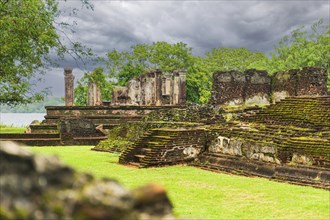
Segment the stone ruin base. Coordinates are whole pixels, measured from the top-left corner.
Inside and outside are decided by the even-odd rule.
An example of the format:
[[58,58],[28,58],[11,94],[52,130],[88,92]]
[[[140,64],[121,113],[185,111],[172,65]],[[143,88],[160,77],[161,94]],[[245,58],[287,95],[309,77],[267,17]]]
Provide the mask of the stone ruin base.
[[194,127],[153,129],[148,132],[122,153],[119,160],[120,163],[133,165],[141,167],[160,166],[183,163],[215,171],[228,172],[241,175],[263,177],[276,180],[326,189],[330,189],[330,97],[296,97],[287,99],[253,114],[242,114],[239,121],[228,123],[222,121],[221,123],[198,125]]

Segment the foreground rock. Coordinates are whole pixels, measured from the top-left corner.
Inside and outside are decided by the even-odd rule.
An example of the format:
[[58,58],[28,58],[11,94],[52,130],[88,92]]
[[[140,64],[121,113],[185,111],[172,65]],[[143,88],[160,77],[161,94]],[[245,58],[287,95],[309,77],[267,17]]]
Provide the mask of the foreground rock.
[[0,219],[113,219],[174,219],[172,212],[172,206],[163,188],[156,185],[145,186],[132,191],[128,191],[122,187],[119,183],[114,180],[109,179],[97,180],[92,175],[77,173],[71,168],[63,164],[54,156],[47,156],[35,155],[28,151],[21,148],[12,142],[0,142]]

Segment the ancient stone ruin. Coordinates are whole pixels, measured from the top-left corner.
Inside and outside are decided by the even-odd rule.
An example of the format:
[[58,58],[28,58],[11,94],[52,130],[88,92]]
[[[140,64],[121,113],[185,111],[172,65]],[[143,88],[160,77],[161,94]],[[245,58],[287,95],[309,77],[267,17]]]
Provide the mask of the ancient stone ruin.
[[272,97],[273,101],[278,101],[286,97],[299,96],[327,96],[327,73],[326,69],[322,68],[314,67],[306,67],[301,70],[297,69],[281,72],[276,73],[272,78]]
[[0,155],[1,159],[0,168],[0,219],[38,219],[42,220],[49,219],[111,219],[115,220],[130,219],[175,219],[172,210],[172,205],[166,194],[165,190],[161,186],[155,185],[148,185],[129,191],[122,187],[119,183],[114,180],[108,179],[98,180],[91,175],[77,172],[72,168],[65,165],[54,156],[49,156],[35,155],[28,151],[21,148],[12,142],[0,142]]
[[98,106],[103,104],[101,98],[101,90],[98,85],[94,82],[89,82],[88,86],[87,97],[87,105],[90,106]]
[[72,69],[70,68],[66,68],[64,69],[65,89],[65,106],[73,106],[74,100],[74,77],[72,73]]
[[[305,67],[305,68],[280,72],[269,77],[266,71],[248,70],[243,73],[235,71],[214,72],[212,95],[208,106],[189,105],[185,107],[185,72],[162,73],[158,71],[153,71],[131,80],[126,87],[116,87],[113,93],[112,105],[108,105],[104,102],[100,105],[99,98],[91,98],[90,106],[47,106],[45,120],[39,125],[30,125],[31,134],[0,134],[0,140],[14,140],[34,146],[41,145],[90,144],[97,145],[94,150],[111,151],[120,150],[120,163],[142,167],[159,166],[183,163],[209,170],[243,175],[264,177],[281,181],[330,189],[330,98],[326,91],[327,73],[325,69],[317,67]],[[117,143],[119,139],[129,143],[124,147],[112,146],[111,142]],[[94,97],[100,97],[98,90],[91,86],[90,93]],[[97,144],[102,138],[107,140]]]
[[148,106],[181,105],[185,105],[186,99],[186,71],[181,70],[170,73],[162,73],[159,69],[142,75],[129,81],[127,86],[122,87],[116,86],[113,91],[111,105],[129,105]]
[[125,164],[129,164],[141,167],[168,165],[183,163],[209,170],[223,172],[228,172],[241,175],[265,177],[275,180],[330,189],[330,97],[294,97],[284,99],[279,103],[263,109],[252,115],[243,115],[239,121],[222,122],[208,125],[204,124],[195,125],[181,124],[179,129],[175,123],[166,128],[159,128],[151,129],[137,140],[132,146],[125,149],[121,154],[119,162]]
[[297,96],[323,96],[327,95],[327,89],[326,85],[327,79],[327,72],[324,68],[312,67],[306,67],[302,69],[296,69],[275,73],[273,76],[269,76],[266,71],[252,70],[247,70],[243,73],[238,71],[225,71],[215,72],[213,76],[213,86],[210,104],[217,106],[230,105],[228,106],[243,105],[251,106],[254,105],[267,105],[288,97]]

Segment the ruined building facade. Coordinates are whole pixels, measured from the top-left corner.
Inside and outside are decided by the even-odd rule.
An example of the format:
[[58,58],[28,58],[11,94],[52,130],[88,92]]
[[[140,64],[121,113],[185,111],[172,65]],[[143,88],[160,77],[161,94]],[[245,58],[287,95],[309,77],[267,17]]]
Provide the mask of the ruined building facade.
[[152,71],[130,80],[126,86],[118,86],[114,87],[113,91],[111,105],[125,105],[148,106],[154,106],[171,105],[175,106],[180,105],[185,105],[186,99],[186,71],[182,70],[173,71],[172,73],[163,73],[157,69],[156,71]]
[[305,67],[301,69],[294,69],[275,73],[273,76],[269,76],[266,71],[251,69],[244,72],[234,71],[218,71],[213,74],[213,85],[210,103],[215,106],[238,105],[267,105],[278,101],[287,97],[302,96],[327,96],[327,73],[326,69],[318,67]]

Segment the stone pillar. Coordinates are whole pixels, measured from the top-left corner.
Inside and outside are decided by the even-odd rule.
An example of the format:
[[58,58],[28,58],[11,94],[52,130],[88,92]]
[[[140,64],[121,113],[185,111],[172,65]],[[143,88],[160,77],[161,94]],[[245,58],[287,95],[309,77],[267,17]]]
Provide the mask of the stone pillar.
[[181,105],[185,105],[186,103],[186,70],[183,70],[179,71],[179,100],[178,104]]
[[102,104],[101,97],[101,91],[97,84],[93,82],[89,82],[87,102],[88,106],[98,106]]
[[145,100],[144,101],[144,105],[149,106],[153,104],[154,96],[154,78],[153,73],[147,73],[145,78],[144,91],[144,96]]
[[172,94],[172,103],[170,104],[174,105],[178,105],[179,103],[179,99],[180,81],[179,72],[176,71],[172,74],[174,75],[173,79]]
[[141,100],[141,93],[140,82],[138,78],[134,79],[131,79],[128,83],[127,88],[128,86],[128,95],[130,98],[130,105],[139,105]]
[[172,74],[167,72],[163,75],[162,80],[162,85],[161,92],[162,104],[165,105],[170,105],[172,101],[172,87],[171,89],[172,83]]
[[151,85],[151,98],[150,105],[156,105],[157,101],[157,75],[156,77],[157,73],[155,72],[151,72],[149,76],[150,77]]
[[159,106],[163,105],[162,100],[162,72],[160,70],[156,70],[155,75],[155,80],[156,86],[155,84],[156,93],[155,95],[156,101],[155,105],[158,106]]
[[64,69],[65,89],[65,106],[73,106],[74,98],[74,77],[72,73],[72,68],[66,68]]

